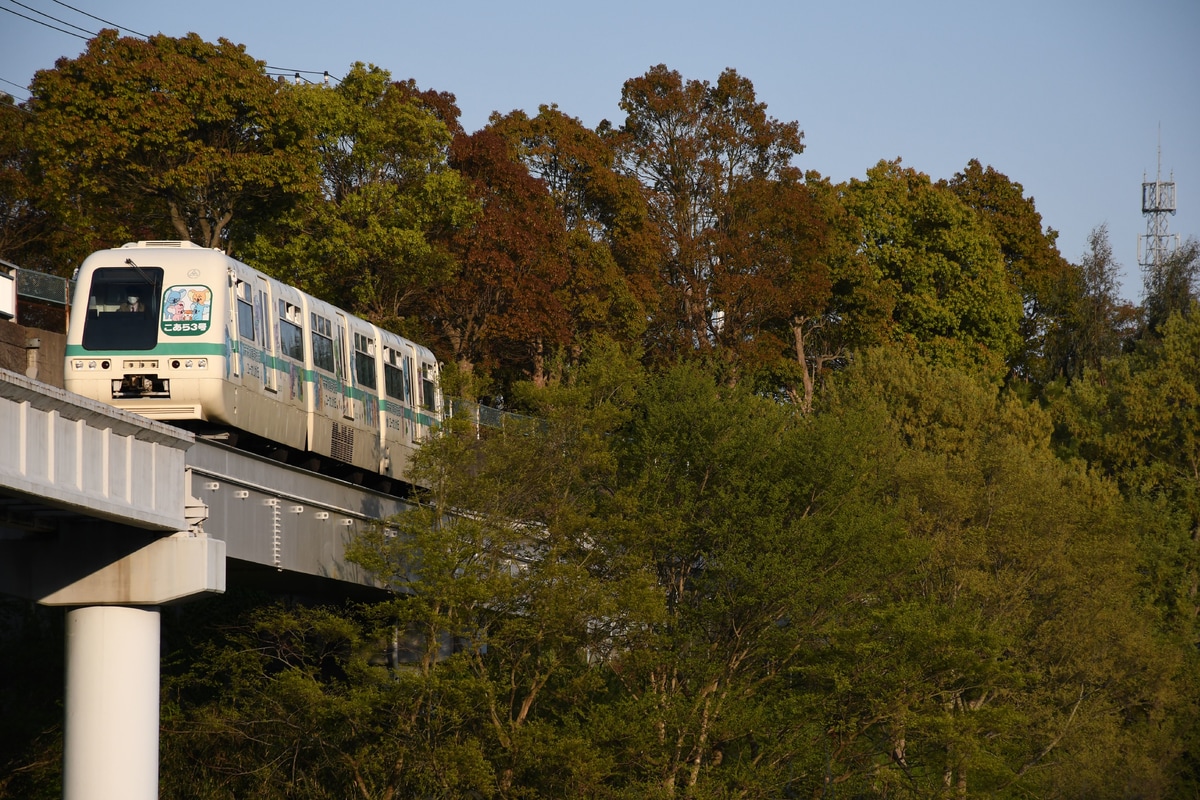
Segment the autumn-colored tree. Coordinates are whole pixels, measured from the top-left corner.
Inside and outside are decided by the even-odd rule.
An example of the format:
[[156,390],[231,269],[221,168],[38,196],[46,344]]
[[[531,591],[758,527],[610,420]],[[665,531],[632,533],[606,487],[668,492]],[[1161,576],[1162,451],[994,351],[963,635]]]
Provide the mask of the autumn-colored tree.
[[639,342],[657,298],[655,278],[659,240],[649,221],[648,211],[636,180],[617,171],[611,142],[553,106],[543,106],[533,119],[520,111],[493,117],[491,128],[506,138],[530,173],[542,181],[562,216],[566,229],[565,245],[570,267],[563,295],[571,321],[572,334],[576,347],[588,337],[599,333],[630,344]]
[[158,34],[145,40],[103,30],[77,59],[60,58],[54,69],[36,73],[28,106],[38,119],[32,143],[50,204],[77,237],[91,245],[114,244],[133,237],[190,239],[204,246],[228,248],[239,225],[247,236],[254,226],[290,207],[310,187],[316,176],[306,130],[285,87],[271,80],[242,47],[223,39],[212,45],[193,33],[179,39]]
[[712,235],[713,250],[720,255],[721,269],[714,272],[710,293],[721,302],[721,317],[713,337],[731,378],[741,374],[752,378],[766,373],[780,380],[786,396],[805,410],[811,410],[816,379],[830,362],[843,354],[840,348],[828,349],[817,346],[815,332],[829,322],[836,303],[835,286],[840,276],[823,207],[814,195],[821,189],[808,186],[795,174],[785,174],[775,179],[752,177],[737,181],[730,193],[729,202]]
[[472,196],[483,209],[475,224],[454,236],[452,246],[460,268],[454,280],[430,290],[423,302],[426,323],[443,350],[467,373],[482,365],[494,374],[527,377],[541,384],[546,380],[548,358],[569,341],[570,331],[563,293],[568,278],[563,221],[543,183],[531,176],[504,138],[487,127],[471,136],[460,136],[453,142],[451,163],[472,185]]
[[[769,181],[797,177],[791,160],[803,150],[798,124],[780,122],[767,116],[765,104],[758,102],[751,82],[730,68],[720,75],[715,85],[695,80],[684,81],[679,73],[660,65],[625,83],[620,104],[627,117],[615,137],[621,168],[642,183],[653,222],[662,235],[664,250],[659,267],[662,301],[650,332],[652,347],[666,360],[680,354],[709,352],[716,347],[723,330],[726,338],[753,334],[753,330],[739,331],[738,293],[743,285],[731,275],[753,271],[754,265],[731,265],[717,240],[723,221],[731,220],[734,195],[746,181]],[[732,268],[730,280],[722,282],[721,275]]]
[[50,273],[61,273],[66,266],[55,259],[56,245],[63,244],[55,234],[54,224],[40,202],[40,190],[33,178],[33,160],[29,142],[33,128],[34,116],[29,110],[13,104],[11,96],[0,95],[0,257],[23,267]]

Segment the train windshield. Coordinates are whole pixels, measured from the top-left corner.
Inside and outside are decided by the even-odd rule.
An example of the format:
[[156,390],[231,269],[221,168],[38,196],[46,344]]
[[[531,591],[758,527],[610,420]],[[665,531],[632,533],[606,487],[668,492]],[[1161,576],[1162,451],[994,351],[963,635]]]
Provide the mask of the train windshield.
[[92,276],[81,346],[88,350],[151,350],[157,343],[159,308],[163,279],[163,269],[151,267],[98,268]]

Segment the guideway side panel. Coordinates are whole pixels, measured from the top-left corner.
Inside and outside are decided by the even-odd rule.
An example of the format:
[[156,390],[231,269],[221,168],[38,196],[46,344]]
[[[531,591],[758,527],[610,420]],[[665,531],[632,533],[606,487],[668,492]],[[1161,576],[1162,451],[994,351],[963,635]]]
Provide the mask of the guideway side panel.
[[227,547],[227,557],[298,574],[332,579],[367,586],[378,586],[373,576],[345,560],[346,545],[369,525],[405,511],[411,506],[401,499],[241,451],[200,440],[187,454],[192,482],[191,493],[208,508],[207,526],[220,531]]
[[0,443],[0,488],[36,496],[63,507],[153,530],[173,532],[186,529],[185,512],[186,498],[184,452],[193,442],[192,434],[73,394],[8,371],[0,370]]

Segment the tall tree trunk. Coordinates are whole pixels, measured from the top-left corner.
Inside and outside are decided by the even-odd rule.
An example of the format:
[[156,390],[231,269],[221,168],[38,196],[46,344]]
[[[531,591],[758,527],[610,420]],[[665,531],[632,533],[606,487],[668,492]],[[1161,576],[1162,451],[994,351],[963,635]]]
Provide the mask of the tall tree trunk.
[[809,368],[806,357],[803,325],[806,318],[798,317],[793,319],[792,326],[796,356],[801,370],[803,386],[803,394],[799,404],[802,411],[806,414],[811,413],[814,393],[814,377]]

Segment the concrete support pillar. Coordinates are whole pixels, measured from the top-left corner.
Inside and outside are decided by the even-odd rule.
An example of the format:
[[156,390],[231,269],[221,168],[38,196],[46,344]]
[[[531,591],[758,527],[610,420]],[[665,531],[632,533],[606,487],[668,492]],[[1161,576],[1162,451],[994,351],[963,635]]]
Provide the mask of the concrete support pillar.
[[64,755],[64,800],[156,800],[158,796],[160,621],[158,608],[110,606],[94,606],[74,609],[67,613]]

